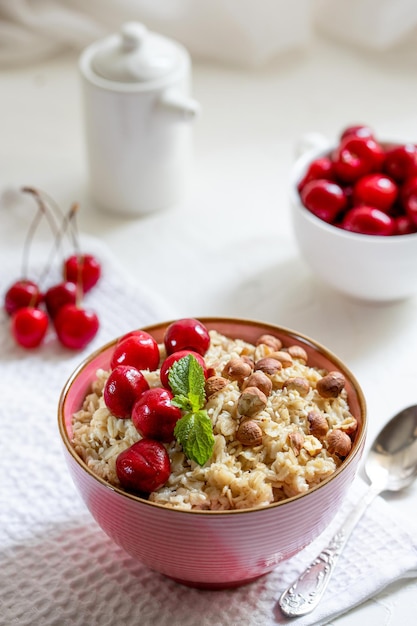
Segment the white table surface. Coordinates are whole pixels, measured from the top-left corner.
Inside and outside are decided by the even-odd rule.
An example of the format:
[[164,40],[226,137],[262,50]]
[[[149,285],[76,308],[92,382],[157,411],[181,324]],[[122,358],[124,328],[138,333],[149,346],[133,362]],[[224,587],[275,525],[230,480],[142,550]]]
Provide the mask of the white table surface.
[[[417,141],[417,80],[414,50],[399,49],[391,53],[376,54],[354,51],[324,41],[312,43],[308,51],[288,54],[261,70],[249,71],[194,62],[194,95],[201,103],[203,112],[195,125],[195,159],[187,196],[179,204],[157,214],[137,219],[125,219],[99,213],[88,196],[77,59],[73,54],[33,66],[0,71],[0,188],[33,184],[50,193],[64,208],[76,200],[81,202],[80,231],[98,237],[110,247],[131,274],[170,301],[179,316],[235,316],[256,318],[295,329],[317,339],[345,360],[361,382],[367,399],[370,423],[369,441],[396,410],[417,402],[417,298],[386,305],[352,301],[318,283],[299,256],[291,229],[287,192],[288,178],[298,140],[305,132],[318,131],[333,141],[343,127],[356,122],[369,123],[380,137]],[[417,610],[417,581],[398,582],[364,605],[331,623],[340,626],[350,626],[366,622],[369,626],[413,624]],[[4,225],[0,230],[0,256],[16,257],[16,269],[20,263],[23,232],[0,217]],[[414,518],[417,499],[417,484],[405,494],[389,498],[393,507]]]

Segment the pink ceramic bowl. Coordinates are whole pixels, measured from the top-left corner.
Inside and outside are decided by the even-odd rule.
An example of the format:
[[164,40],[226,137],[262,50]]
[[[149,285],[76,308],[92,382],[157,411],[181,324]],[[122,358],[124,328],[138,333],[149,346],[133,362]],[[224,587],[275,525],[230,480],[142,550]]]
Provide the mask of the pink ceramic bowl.
[[[71,444],[71,415],[79,409],[98,368],[107,368],[116,340],[95,352],[78,367],[65,385],[60,399],[58,412],[59,428],[70,473],[80,494],[92,515],[105,533],[127,552],[150,568],[186,585],[210,589],[221,589],[245,584],[269,572],[310,543],[326,528],[340,507],[357,471],[365,440],[366,426],[366,406],[362,390],[349,369],[327,349],[309,338],[291,330],[254,321],[229,319],[200,318],[209,329],[215,329],[228,336],[254,342],[262,333],[274,334],[282,340],[284,345],[295,344],[302,345],[309,355],[309,364],[330,370],[338,370],[344,374],[351,410],[358,422],[358,428],[351,452],[339,469],[328,479],[306,493],[260,509],[229,511],[181,511],[164,507],[118,489],[94,475],[76,453]],[[145,328],[158,342],[162,340],[167,323]]]

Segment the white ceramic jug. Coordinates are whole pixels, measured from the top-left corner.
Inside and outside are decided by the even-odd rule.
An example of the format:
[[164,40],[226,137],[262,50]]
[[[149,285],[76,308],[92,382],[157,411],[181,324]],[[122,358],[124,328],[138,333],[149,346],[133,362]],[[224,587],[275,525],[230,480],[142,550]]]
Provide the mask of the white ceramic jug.
[[122,26],[120,32],[93,43],[83,51],[79,60],[83,89],[86,142],[91,196],[99,207],[109,212],[137,216],[167,207],[180,200],[184,191],[192,154],[192,122],[199,110],[199,104],[190,97],[191,85],[191,61],[187,50],[176,42],[149,31],[141,23],[129,22]]

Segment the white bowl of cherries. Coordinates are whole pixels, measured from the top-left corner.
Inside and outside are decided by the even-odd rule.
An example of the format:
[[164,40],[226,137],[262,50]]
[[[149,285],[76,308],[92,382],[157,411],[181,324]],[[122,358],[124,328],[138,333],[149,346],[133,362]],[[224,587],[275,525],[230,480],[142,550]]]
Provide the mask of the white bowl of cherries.
[[315,274],[328,285],[347,295],[370,301],[393,301],[413,296],[417,291],[417,148],[413,143],[380,142],[368,126],[357,125],[346,128],[341,134],[337,145],[311,147],[295,163],[291,179],[290,193],[294,234],[301,253]]

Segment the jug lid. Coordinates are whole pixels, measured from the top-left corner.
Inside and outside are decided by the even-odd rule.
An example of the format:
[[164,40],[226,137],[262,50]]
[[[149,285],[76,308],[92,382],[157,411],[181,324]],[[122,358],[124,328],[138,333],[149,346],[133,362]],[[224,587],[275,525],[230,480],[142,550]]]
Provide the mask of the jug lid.
[[122,25],[120,32],[101,41],[91,60],[92,69],[100,77],[111,81],[125,83],[141,83],[157,79],[165,76],[175,69],[179,61],[179,56],[176,45],[170,40],[151,32],[142,24],[138,22],[127,22]]

